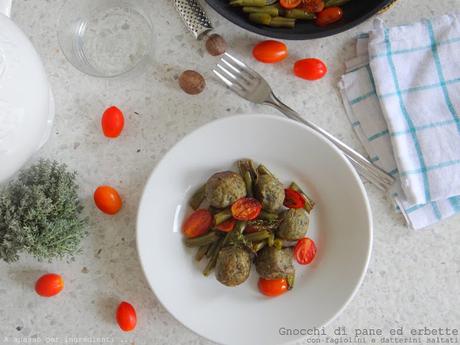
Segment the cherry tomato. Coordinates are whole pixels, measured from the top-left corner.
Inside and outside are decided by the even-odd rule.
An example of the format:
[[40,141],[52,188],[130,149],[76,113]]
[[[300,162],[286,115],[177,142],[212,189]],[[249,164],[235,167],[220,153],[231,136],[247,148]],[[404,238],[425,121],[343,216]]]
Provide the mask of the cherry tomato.
[[321,12],[324,8],[325,5],[323,0],[303,0],[303,4],[302,7],[308,12],[314,13]]
[[188,238],[192,238],[200,236],[206,233],[212,227],[213,223],[213,217],[209,210],[203,209],[199,209],[191,214],[186,220],[183,225],[182,229],[184,234]]
[[255,59],[261,62],[266,63],[274,63],[284,60],[288,55],[288,51],[287,47],[283,42],[272,40],[266,40],[259,43],[254,47],[253,51],[253,55]]
[[303,208],[305,205],[305,200],[303,196],[298,192],[294,190],[289,188],[290,189],[285,189],[285,197],[283,205],[288,208],[295,208],[293,209]]
[[323,10],[317,14],[317,17],[315,23],[319,26],[323,27],[338,21],[343,17],[343,12],[341,8],[339,7],[328,7]]
[[257,200],[253,198],[241,198],[234,203],[231,207],[231,211],[234,218],[238,220],[247,221],[253,220],[258,217],[262,209],[261,203]]
[[232,218],[230,219],[229,219],[216,226],[216,230],[217,229],[223,232],[228,232],[232,231],[236,223],[236,219]]
[[271,297],[275,297],[280,295],[288,291],[288,283],[286,279],[284,278],[272,280],[268,280],[261,278],[259,278],[258,285],[260,292],[265,295]]
[[301,4],[302,0],[280,0],[280,4],[283,8],[287,9],[291,9],[295,8]]
[[119,326],[122,330],[128,332],[128,331],[132,331],[136,326],[137,320],[136,312],[134,308],[130,303],[124,301],[119,304],[119,305],[116,312],[116,319]]
[[308,80],[317,80],[322,78],[327,72],[327,67],[321,60],[314,58],[309,58],[305,59],[299,60],[294,64],[294,73],[297,77]]
[[46,297],[50,297],[56,295],[62,291],[64,287],[64,282],[62,277],[58,274],[45,274],[39,278],[36,282],[35,287],[35,291],[41,296]]
[[300,239],[297,243],[294,249],[294,256],[299,264],[304,265],[306,265],[312,262],[316,255],[317,249],[315,244],[313,240],[307,237],[306,238]]
[[124,124],[124,117],[122,111],[118,108],[113,106],[106,109],[103,114],[101,122],[103,132],[106,137],[114,138],[119,136],[123,130]]
[[122,201],[117,191],[113,188],[109,186],[99,186],[94,193],[94,200],[97,207],[103,212],[107,214],[113,215],[119,212],[122,206]]

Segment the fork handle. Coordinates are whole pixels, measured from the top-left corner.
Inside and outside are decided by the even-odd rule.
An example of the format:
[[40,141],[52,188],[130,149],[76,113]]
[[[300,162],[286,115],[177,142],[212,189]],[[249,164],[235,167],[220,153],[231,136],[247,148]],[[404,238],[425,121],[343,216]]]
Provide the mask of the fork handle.
[[299,116],[301,115],[286,105],[275,95],[271,93],[270,99],[264,103],[277,109],[287,117],[291,119],[299,122],[307,126],[323,136],[333,143],[338,148],[344,153],[358,172],[363,177],[380,189],[384,191],[388,190],[395,181],[393,177],[375,165],[369,160],[359,153],[320,127],[309,121]]

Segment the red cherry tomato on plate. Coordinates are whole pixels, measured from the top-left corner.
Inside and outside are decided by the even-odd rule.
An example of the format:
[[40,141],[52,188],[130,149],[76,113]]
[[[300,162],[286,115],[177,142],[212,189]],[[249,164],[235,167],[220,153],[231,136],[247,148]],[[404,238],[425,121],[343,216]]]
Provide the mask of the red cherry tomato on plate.
[[296,209],[305,207],[305,202],[306,202],[303,196],[298,192],[292,189],[288,188],[289,189],[285,189],[285,197],[283,205],[288,208],[292,208]]
[[231,207],[231,211],[234,218],[238,220],[244,221],[248,221],[256,219],[259,215],[262,209],[261,203],[257,200],[253,198],[241,198],[234,203]]
[[265,295],[271,297],[275,297],[280,295],[288,291],[288,283],[286,279],[284,278],[272,280],[262,279],[264,278],[259,278],[258,285],[260,292]]
[[99,186],[94,193],[94,200],[97,207],[103,212],[107,214],[113,215],[117,213],[121,209],[122,205],[122,201],[117,191],[113,188],[109,186]]
[[56,295],[62,291],[64,287],[64,282],[62,277],[58,274],[45,274],[38,279],[35,285],[35,290],[40,296],[45,297],[50,297]]
[[317,17],[315,23],[319,26],[323,27],[338,21],[343,17],[343,12],[341,8],[339,7],[328,7],[323,10],[317,14]]
[[237,220],[233,218],[232,218],[230,219],[229,219],[216,226],[216,230],[217,229],[223,232],[228,232],[232,231],[235,225]]
[[118,108],[113,106],[106,109],[103,114],[101,122],[102,127],[104,135],[107,137],[113,138],[118,137],[121,133],[123,129],[124,125],[124,117],[122,111]]
[[119,305],[116,312],[116,319],[119,326],[122,330],[128,332],[128,331],[132,331],[136,326],[137,320],[136,312],[134,308],[130,303],[124,301],[119,304]]
[[183,225],[182,229],[184,234],[188,238],[192,238],[200,236],[206,233],[212,227],[213,223],[213,217],[209,210],[203,209],[199,209],[191,214],[186,220]]
[[313,240],[307,237],[306,238],[300,239],[297,243],[294,249],[294,256],[299,264],[304,265],[311,263],[314,259],[316,255],[317,249],[315,244]]
[[314,13],[321,12],[324,8],[325,5],[323,0],[303,0],[303,4],[302,7],[308,12]]
[[253,55],[255,59],[261,62],[266,63],[274,63],[284,60],[288,55],[288,51],[287,47],[283,42],[272,40],[266,40],[259,43],[254,47],[253,51]]
[[308,80],[317,80],[322,78],[327,72],[327,68],[325,64],[321,60],[314,58],[308,58],[306,59],[298,60],[294,66],[294,73],[297,77]]
[[280,4],[283,8],[287,9],[291,9],[295,8],[301,4],[302,0],[280,0]]

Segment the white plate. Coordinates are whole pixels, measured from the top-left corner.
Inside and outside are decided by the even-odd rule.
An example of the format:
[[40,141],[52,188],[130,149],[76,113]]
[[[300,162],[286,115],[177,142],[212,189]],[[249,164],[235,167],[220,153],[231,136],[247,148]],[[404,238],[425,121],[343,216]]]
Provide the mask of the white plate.
[[[261,115],[244,115],[221,119],[206,125],[187,136],[172,148],[156,167],[145,188],[138,213],[137,242],[140,259],[146,278],[157,297],[168,311],[187,327],[206,338],[222,344],[280,344],[302,338],[302,335],[282,336],[283,329],[307,329],[324,325],[337,316],[355,294],[364,276],[370,256],[372,241],[372,229],[370,208],[364,188],[353,168],[337,149],[305,126],[277,116]],[[184,217],[188,212],[187,201],[194,190],[214,172],[234,168],[233,162],[241,158],[251,158],[266,165],[283,183],[298,182],[317,203],[308,235],[316,241],[319,253],[311,266],[297,267],[296,284],[293,290],[280,297],[271,299],[259,294],[257,287],[257,276],[254,266],[249,281],[234,289],[220,285],[213,275],[205,279],[201,273],[202,267],[193,260],[194,252],[184,247],[180,230]]]

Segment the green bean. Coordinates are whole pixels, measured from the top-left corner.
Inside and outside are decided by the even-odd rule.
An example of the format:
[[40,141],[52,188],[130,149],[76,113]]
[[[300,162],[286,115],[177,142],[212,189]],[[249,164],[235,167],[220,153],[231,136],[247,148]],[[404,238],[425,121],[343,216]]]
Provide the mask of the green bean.
[[[266,167],[262,164],[260,164],[257,169],[257,172],[261,175],[269,175],[273,177],[275,177],[274,176],[267,167]],[[278,18],[280,17],[275,17]],[[288,18],[283,18],[286,19]],[[275,19],[274,17],[273,19]]]
[[237,234],[242,234],[246,228],[247,222],[243,221],[238,221],[235,225],[233,230],[231,231]]
[[198,248],[195,256],[195,260],[197,261],[201,261],[201,259],[205,256],[209,249],[212,245],[213,244],[207,244],[209,245],[205,245]]
[[257,181],[258,175],[258,173],[253,161],[249,159],[248,161],[247,159],[248,165],[248,170],[250,171],[254,181]]
[[251,242],[256,242],[261,241],[267,239],[271,236],[271,232],[267,230],[262,230],[264,231],[260,231],[244,235],[245,240]]
[[295,281],[295,273],[288,275],[286,279],[287,279],[288,286],[288,290],[290,290],[294,287]]
[[294,182],[292,182],[289,187],[289,188],[301,193],[304,198],[306,202],[304,207],[307,212],[310,213],[311,211],[315,206],[315,202],[303,192],[301,188]]
[[283,15],[287,18],[292,18],[302,20],[314,20],[316,17],[317,16],[313,13],[305,11],[301,9],[293,9],[289,10],[286,10]]
[[214,225],[218,225],[231,218],[232,218],[232,214],[230,209],[228,208],[214,214]]
[[266,243],[265,241],[261,241],[259,242],[253,243],[252,248],[253,251],[257,253],[259,251],[264,247],[265,247]]
[[325,0],[325,7],[340,6],[341,6],[347,3],[352,0]]
[[269,247],[273,247],[275,239],[275,237],[273,233],[271,233],[267,240],[267,243]]
[[243,178],[246,186],[247,194],[248,197],[253,197],[253,183],[252,178],[250,172],[246,170],[244,173]]
[[242,8],[243,12],[248,13],[266,13],[270,15],[271,16],[278,16],[280,11],[279,10],[277,7],[273,6],[265,6],[261,7],[251,6],[247,6]]
[[269,14],[263,13],[252,13],[250,14],[249,15],[249,20],[257,24],[268,25],[270,25],[272,18]]
[[225,238],[221,238],[217,241],[217,245],[215,247],[211,257],[206,266],[203,272],[204,277],[205,276],[208,276],[214,268],[216,264],[218,256],[219,253],[222,248],[226,237]]
[[218,239],[217,241],[213,242],[210,246],[206,254],[207,259],[208,258],[211,258],[213,255],[215,251],[219,244],[219,243]]
[[277,27],[294,28],[296,20],[292,18],[286,18],[278,16],[279,17],[273,17],[269,25],[271,27]]
[[185,245],[189,247],[198,247],[202,246],[207,245],[216,241],[219,237],[215,232],[211,231],[211,232],[201,236],[193,238],[188,238],[184,240]]
[[261,219],[269,221],[274,221],[279,219],[279,215],[275,213],[268,212],[263,210],[260,214],[259,217]]
[[194,210],[198,209],[205,198],[205,189],[206,185],[203,185],[193,194],[189,202],[189,204],[192,208]]
[[262,7],[267,5],[267,4],[266,0],[231,0],[230,3],[231,6],[251,6]]

